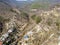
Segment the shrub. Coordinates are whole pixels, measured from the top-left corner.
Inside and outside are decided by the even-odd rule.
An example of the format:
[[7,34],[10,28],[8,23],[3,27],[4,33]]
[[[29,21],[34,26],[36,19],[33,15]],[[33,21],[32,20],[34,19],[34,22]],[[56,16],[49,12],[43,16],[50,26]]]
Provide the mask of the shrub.
[[47,23],[50,27],[51,23],[49,20]]
[[4,19],[1,15],[0,17],[0,22],[3,22],[4,20]]
[[56,26],[59,26],[60,24],[60,18],[57,18],[56,22]]
[[42,20],[40,17],[36,17],[35,19],[37,24]]
[[34,19],[35,19],[36,15],[32,15],[31,18]]
[[30,17],[34,20],[35,20],[35,21],[38,25],[39,21],[40,23],[42,19],[41,18],[41,17],[34,15]]
[[25,19],[29,20],[29,15],[25,12],[21,12],[21,17],[25,18]]

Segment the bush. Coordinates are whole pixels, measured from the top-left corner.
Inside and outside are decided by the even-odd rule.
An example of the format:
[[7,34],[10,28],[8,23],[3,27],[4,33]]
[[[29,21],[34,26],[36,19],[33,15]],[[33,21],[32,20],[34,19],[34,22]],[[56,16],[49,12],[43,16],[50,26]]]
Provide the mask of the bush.
[[3,22],[4,20],[4,19],[1,15],[0,17],[0,22]]
[[32,18],[32,19],[36,21],[37,25],[40,21],[41,23],[42,18],[41,20],[41,17],[34,15],[30,17]]
[[42,20],[40,17],[36,17],[35,19],[37,24]]
[[32,15],[31,18],[34,19],[35,19],[36,15]]
[[59,26],[60,24],[60,18],[57,18],[56,22],[56,26]]
[[49,21],[46,23],[50,26],[51,25],[51,21]]
[[29,20],[29,15],[25,12],[21,12],[21,17],[25,18],[25,19]]

